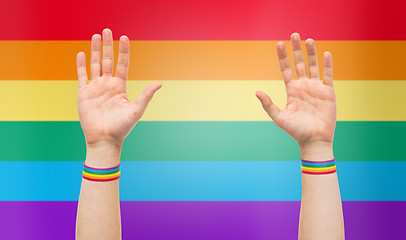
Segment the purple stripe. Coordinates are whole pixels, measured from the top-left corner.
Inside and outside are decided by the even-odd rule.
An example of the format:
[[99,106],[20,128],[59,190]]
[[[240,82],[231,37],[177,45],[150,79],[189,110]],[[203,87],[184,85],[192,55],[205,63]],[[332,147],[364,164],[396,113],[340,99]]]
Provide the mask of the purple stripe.
[[[123,239],[161,240],[166,239],[188,240],[192,239],[197,240],[222,240],[226,239],[241,240],[253,239],[257,240],[274,239],[297,239],[300,202],[122,202]],[[0,239],[27,240],[74,239],[76,210],[77,202],[0,202]],[[344,202],[344,214],[346,234],[347,239],[400,239],[404,238],[403,226],[406,221],[406,202]]]
[[98,168],[90,167],[86,165],[85,164],[84,162],[83,166],[86,168],[93,170],[102,170],[106,171],[115,169],[119,168],[121,164],[118,164],[117,166],[109,168]]
[[309,160],[302,160],[304,159],[300,160],[305,163],[331,163],[335,161],[335,159],[323,161],[319,161]]

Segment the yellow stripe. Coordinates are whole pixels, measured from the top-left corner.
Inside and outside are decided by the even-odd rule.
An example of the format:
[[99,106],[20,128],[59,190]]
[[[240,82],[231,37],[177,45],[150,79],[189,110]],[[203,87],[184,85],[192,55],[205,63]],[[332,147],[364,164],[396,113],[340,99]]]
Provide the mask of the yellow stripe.
[[302,165],[302,170],[314,172],[321,172],[335,170],[336,168],[336,166],[325,168],[313,168],[303,167]]
[[[155,96],[141,120],[146,121],[266,121],[270,119],[263,110],[255,94],[255,90],[263,90],[270,94],[275,103],[283,108],[286,101],[284,85],[282,81],[162,81],[163,87]],[[0,81],[0,100],[1,104],[0,121],[78,121],[76,100],[77,81]],[[406,111],[402,111],[398,104],[406,103],[406,81],[336,81],[335,85],[337,100],[339,121],[406,121]],[[134,101],[136,97],[150,81],[129,81],[128,86],[128,93],[130,100]]]
[[97,175],[91,174],[84,172],[83,171],[83,176],[90,177],[88,178],[103,179],[107,179],[116,177],[120,175],[120,172],[114,174],[106,175]]
[[[276,53],[276,41],[131,41],[131,55],[129,79],[144,80],[271,80],[281,79]],[[88,64],[90,60],[90,41],[0,41],[0,53],[5,57],[0,58],[0,80],[67,80],[76,79],[75,55],[80,51],[86,52]],[[335,78],[339,80],[405,80],[404,58],[406,54],[406,41],[317,41],[318,56],[321,65],[323,51],[329,50],[333,53],[334,71]],[[115,41],[115,56],[119,55],[117,41]],[[291,56],[290,46],[288,55]]]

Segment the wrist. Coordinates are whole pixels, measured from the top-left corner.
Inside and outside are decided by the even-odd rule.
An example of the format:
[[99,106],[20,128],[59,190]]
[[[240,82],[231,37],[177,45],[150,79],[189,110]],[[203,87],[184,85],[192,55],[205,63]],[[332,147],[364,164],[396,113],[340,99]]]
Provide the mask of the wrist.
[[333,143],[331,142],[323,142],[319,141],[321,142],[316,142],[301,144],[299,144],[301,159],[305,160],[314,161],[320,161],[329,160],[334,158],[333,149]]
[[107,168],[116,166],[120,163],[120,159],[122,144],[118,144],[107,142],[99,142],[97,143],[87,144],[87,149],[85,165],[98,168]]

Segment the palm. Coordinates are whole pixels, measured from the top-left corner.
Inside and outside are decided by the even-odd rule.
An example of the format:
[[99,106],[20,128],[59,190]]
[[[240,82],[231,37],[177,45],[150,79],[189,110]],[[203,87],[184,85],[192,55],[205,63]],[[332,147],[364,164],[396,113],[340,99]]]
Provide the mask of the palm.
[[82,128],[85,132],[86,137],[88,141],[92,142],[96,139],[100,139],[101,136],[110,136],[116,139],[124,139],[134,126],[137,120],[135,117],[134,109],[132,105],[128,100],[126,93],[119,89],[114,87],[114,83],[118,80],[111,77],[101,78],[81,89],[78,91],[78,107]]
[[289,61],[287,57],[286,48],[282,43],[278,44],[278,52],[279,60],[285,83],[287,95],[287,104],[284,110],[280,110],[264,92],[258,92],[257,95],[263,104],[264,108],[278,126],[300,143],[323,141],[331,142],[333,140],[336,118],[336,110],[335,95],[332,83],[332,74],[331,57],[328,53],[325,57],[324,83],[322,83],[319,78],[317,59],[315,52],[314,42],[310,41],[307,44],[309,60],[309,72],[310,78],[308,77],[300,44],[300,37],[294,33],[292,36],[292,42],[294,53],[294,60],[297,74],[299,79],[295,80]]
[[311,136],[317,136],[317,139],[311,139],[317,141],[332,141],[332,137],[334,132],[335,116],[336,109],[334,92],[333,88],[324,85],[319,81],[312,81],[308,79],[301,80],[295,81],[287,87],[289,94],[286,108],[280,112],[280,121],[276,122],[276,124],[287,132],[295,139],[300,142],[308,141]]
[[[86,71],[84,54],[78,54],[78,73],[79,79],[78,102],[78,107],[80,122],[86,138],[87,143],[92,143],[100,141],[109,141],[122,142],[132,129],[141,117],[153,95],[160,87],[160,83],[150,84],[143,92],[134,103],[129,102],[126,93],[126,82],[129,60],[129,41],[127,37],[120,38],[120,49],[116,74],[116,77],[112,77],[113,55],[112,35],[110,29],[103,31],[103,61],[100,65],[100,57],[101,39],[99,35],[94,35],[92,40],[91,79],[90,83],[88,83]],[[103,68],[103,75],[100,76],[101,68]]]

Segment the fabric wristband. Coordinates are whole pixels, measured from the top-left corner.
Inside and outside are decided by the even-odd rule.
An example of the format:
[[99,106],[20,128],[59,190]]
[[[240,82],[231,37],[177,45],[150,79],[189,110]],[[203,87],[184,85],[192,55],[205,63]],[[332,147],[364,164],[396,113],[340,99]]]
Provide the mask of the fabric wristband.
[[324,161],[311,161],[301,159],[301,165],[302,173],[316,175],[322,175],[334,173],[336,172],[336,166],[335,159]]
[[83,169],[83,178],[90,181],[103,182],[112,181],[120,178],[120,164],[114,167],[110,168],[96,168],[87,166],[83,163],[84,168]]

